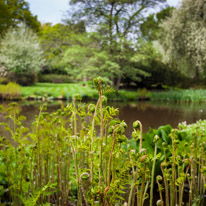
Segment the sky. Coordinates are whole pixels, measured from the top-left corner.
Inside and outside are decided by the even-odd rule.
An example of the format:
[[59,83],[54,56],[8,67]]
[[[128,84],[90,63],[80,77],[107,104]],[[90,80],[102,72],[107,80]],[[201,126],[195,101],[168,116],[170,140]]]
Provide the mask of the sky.
[[[29,4],[30,5],[30,9],[33,15],[37,15],[38,16],[38,20],[42,23],[46,23],[49,22],[54,24],[59,23],[60,23],[62,18],[66,11],[69,7],[68,4],[69,0],[26,0]],[[167,0],[167,3],[171,6],[172,6],[176,7],[181,0]]]

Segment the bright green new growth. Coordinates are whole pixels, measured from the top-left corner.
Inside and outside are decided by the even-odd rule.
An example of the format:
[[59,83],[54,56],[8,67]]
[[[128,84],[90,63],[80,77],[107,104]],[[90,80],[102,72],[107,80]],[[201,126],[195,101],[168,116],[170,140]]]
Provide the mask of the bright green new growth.
[[[100,95],[96,105],[92,104],[88,105],[82,104],[80,95],[74,95],[72,103],[53,113],[46,112],[46,103],[40,109],[40,113],[32,125],[31,131],[23,126],[24,117],[20,116],[17,104],[13,104],[6,108],[1,108],[1,112],[5,112],[8,123],[1,123],[10,133],[11,141],[1,136],[0,141],[1,148],[0,153],[0,166],[1,202],[8,201],[18,206],[29,205],[53,205],[66,206],[74,203],[79,206],[84,205],[125,205],[132,206],[137,204],[141,206],[145,205],[145,201],[149,196],[149,189],[151,201],[154,188],[155,176],[159,174],[157,165],[161,165],[160,176],[156,177],[160,196],[157,205],[163,206],[163,202],[168,206],[172,206],[183,203],[185,183],[189,182],[190,192],[189,205],[195,204],[203,206],[206,180],[206,156],[205,141],[206,133],[204,129],[206,125],[205,120],[193,125],[181,124],[177,130],[170,131],[167,127],[161,128],[160,132],[146,137],[142,132],[142,125],[140,121],[135,121],[133,125],[134,129],[132,139],[127,139],[124,134],[127,124],[117,119],[118,109],[103,105],[103,93],[108,89],[100,77],[93,81]],[[156,204],[150,201],[150,205]]]

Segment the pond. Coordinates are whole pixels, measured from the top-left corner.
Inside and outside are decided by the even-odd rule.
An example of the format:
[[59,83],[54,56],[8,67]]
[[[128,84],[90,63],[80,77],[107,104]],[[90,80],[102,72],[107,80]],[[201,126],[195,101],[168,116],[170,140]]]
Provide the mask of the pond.
[[[126,136],[130,138],[132,131],[132,125],[134,121],[139,120],[142,122],[144,132],[146,132],[151,128],[155,129],[163,125],[169,124],[173,127],[177,127],[179,123],[186,121],[188,123],[193,123],[200,119],[206,119],[206,104],[199,104],[195,103],[191,104],[187,103],[150,102],[131,102],[127,103],[117,102],[108,102],[109,105],[119,109],[119,113],[118,118],[125,121],[127,123],[128,127],[126,131]],[[22,115],[26,116],[27,119],[24,124],[28,128],[35,119],[35,115],[37,115],[39,111],[39,107],[43,104],[41,101],[24,101],[18,102],[20,111]],[[48,112],[55,111],[63,106],[67,106],[66,105],[71,102],[54,101],[48,103]],[[3,121],[3,115],[0,114],[0,121]],[[2,102],[0,103],[6,106],[8,103],[6,102]]]

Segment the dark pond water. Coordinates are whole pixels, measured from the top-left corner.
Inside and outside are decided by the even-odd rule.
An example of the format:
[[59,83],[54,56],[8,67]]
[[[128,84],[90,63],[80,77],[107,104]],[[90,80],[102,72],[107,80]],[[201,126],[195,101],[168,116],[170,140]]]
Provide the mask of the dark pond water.
[[[179,123],[185,121],[188,123],[193,123],[200,119],[206,119],[206,104],[191,104],[181,103],[146,102],[117,103],[111,102],[108,105],[119,108],[119,116],[118,116],[121,120],[125,120],[128,126],[126,133],[127,137],[130,137],[132,132],[132,125],[135,120],[140,120],[142,123],[144,132],[148,131],[150,127],[153,128],[157,128],[162,125],[170,124],[174,127],[177,127]],[[22,115],[26,116],[27,120],[24,122],[25,126],[29,127],[35,119],[35,115],[38,115],[40,105],[42,105],[42,102],[30,102],[19,102],[19,108]],[[48,103],[48,112],[52,112],[62,107],[60,106],[65,106],[70,102],[64,102],[58,101]],[[0,114],[0,122],[4,119],[2,114]],[[6,102],[2,102],[0,103],[6,106],[8,103]]]

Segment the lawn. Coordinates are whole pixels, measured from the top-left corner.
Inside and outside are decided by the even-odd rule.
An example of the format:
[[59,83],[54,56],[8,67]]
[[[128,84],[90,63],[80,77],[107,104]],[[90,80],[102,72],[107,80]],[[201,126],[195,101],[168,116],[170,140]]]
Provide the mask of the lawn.
[[[36,99],[44,97],[63,99],[68,99],[72,98],[74,94],[79,94],[85,99],[97,99],[98,95],[97,91],[91,86],[87,83],[63,83],[59,84],[55,83],[38,83],[32,86],[21,87],[21,94],[24,98],[28,98],[28,97]],[[119,90],[119,91],[109,95],[109,100],[126,101],[130,100],[132,101],[136,101],[139,99],[149,99],[155,101],[164,101],[187,102],[206,102],[206,89],[183,89],[175,90],[153,91],[149,91],[145,90],[143,93],[141,89],[137,91]]]
[[56,83],[38,83],[32,86],[21,87],[21,93],[23,97],[42,97],[59,98],[64,97],[68,99],[69,98],[73,97],[73,95],[78,93],[79,94],[83,97],[93,98],[97,97],[97,91],[93,88],[87,85],[80,83],[54,84]]
[[[92,99],[97,99],[98,97],[98,92],[94,88],[87,84],[83,83],[63,83],[59,84],[55,83],[36,83],[35,85],[31,86],[22,86],[21,89],[21,95],[25,98],[36,98],[36,99],[44,97],[55,98],[64,99],[62,98],[68,99],[72,98],[75,94],[80,94],[83,98]],[[110,94],[109,97],[110,100],[114,100],[123,101],[132,100],[134,101],[138,99],[138,94],[136,91],[132,91],[120,90],[118,93]]]

